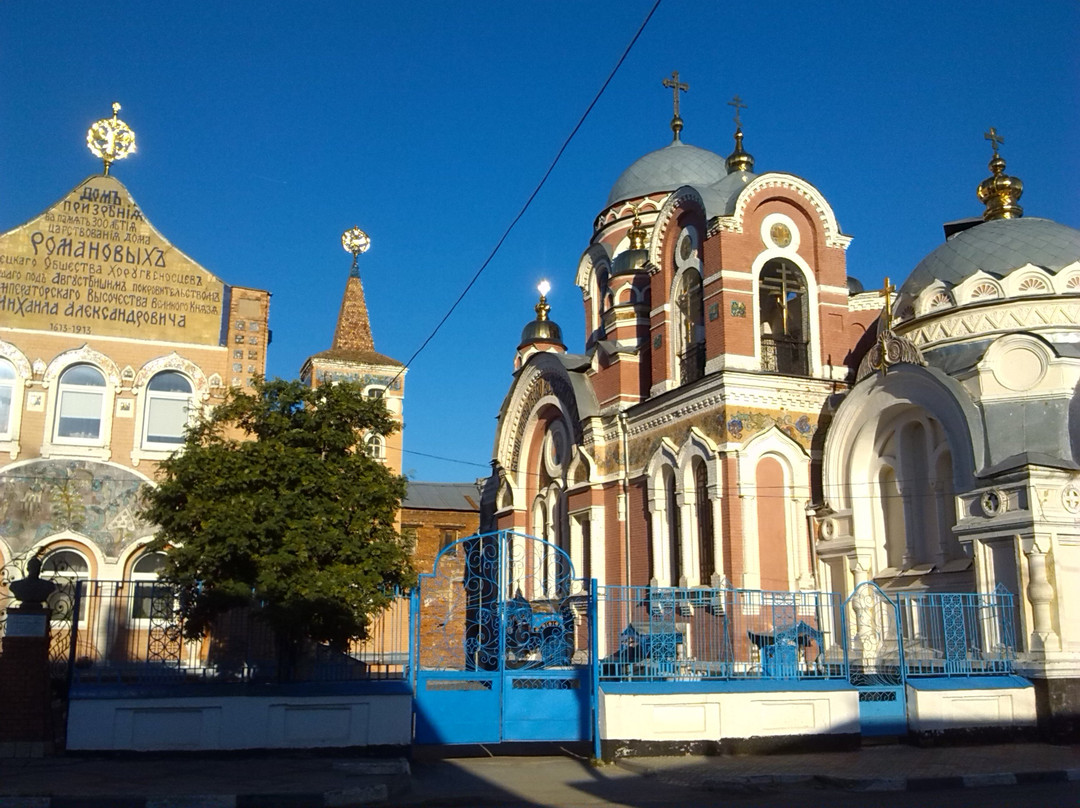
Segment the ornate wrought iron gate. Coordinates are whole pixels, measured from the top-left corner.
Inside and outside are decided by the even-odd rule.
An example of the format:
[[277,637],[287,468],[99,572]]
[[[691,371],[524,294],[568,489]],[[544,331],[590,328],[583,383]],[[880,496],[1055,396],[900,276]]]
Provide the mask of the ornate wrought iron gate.
[[897,735],[907,733],[905,667],[899,613],[896,605],[874,582],[865,582],[858,585],[845,602],[844,613],[844,635],[847,639],[849,681],[858,690],[861,731],[866,736]]
[[421,575],[412,597],[412,651],[414,678],[415,742],[425,744],[495,743],[505,741],[552,741],[585,740],[591,737],[592,677],[591,608],[587,583],[575,578],[570,558],[561,548],[535,537],[504,531],[459,540],[440,551],[431,573]]

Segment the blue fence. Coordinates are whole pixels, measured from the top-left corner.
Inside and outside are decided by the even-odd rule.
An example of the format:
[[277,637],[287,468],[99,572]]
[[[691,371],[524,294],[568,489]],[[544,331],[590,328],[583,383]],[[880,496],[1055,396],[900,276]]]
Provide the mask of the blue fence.
[[1016,614],[1013,594],[1000,587],[991,594],[962,593],[898,593],[895,597],[899,612],[903,655],[907,676],[968,676],[1012,673],[1015,656],[1015,636]]
[[[600,625],[599,681],[797,680],[849,679],[853,658],[863,667],[867,664],[866,649],[850,654],[859,621],[848,619],[850,637],[844,634],[844,598],[838,594],[818,591],[789,592],[715,588],[687,588],[607,586],[598,588],[597,612]],[[898,594],[890,598],[896,620],[880,627],[875,666],[890,666],[896,676],[970,676],[1012,673],[1015,655],[1014,626],[1016,621],[1014,596],[1001,589],[989,594],[966,593]]]

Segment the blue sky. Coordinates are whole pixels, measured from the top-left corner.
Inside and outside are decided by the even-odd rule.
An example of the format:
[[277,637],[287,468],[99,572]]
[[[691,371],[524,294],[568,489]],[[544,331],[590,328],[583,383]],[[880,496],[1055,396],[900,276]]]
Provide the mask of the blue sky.
[[[0,15],[0,231],[32,218],[100,166],[84,147],[85,130],[118,100],[138,139],[138,153],[113,168],[154,224],[172,243],[228,282],[272,291],[269,376],[295,377],[305,357],[328,347],[350,263],[339,234],[356,223],[373,238],[360,263],[378,350],[404,361],[412,355],[471,277],[527,197],[645,16],[654,0],[436,3],[319,2],[148,3],[119,0],[104,4],[5,0]],[[900,280],[942,239],[942,222],[980,214],[974,188],[987,174],[989,125],[1002,133],[1009,172],[1023,178],[1025,212],[1080,227],[1080,4],[1075,2],[735,3],[665,0],[538,198],[460,308],[408,371],[404,471],[418,480],[468,480],[487,471],[498,409],[507,389],[521,328],[532,318],[538,280],[550,278],[552,312],[572,352],[584,347],[581,294],[572,284],[577,263],[613,182],[636,157],[670,142],[671,94],[660,82],[675,69],[691,87],[682,99],[683,141],[727,155],[732,145],[731,96],[745,98],[744,131],[758,171],[779,170],[803,176],[825,193],[851,242],[847,270],[871,288],[887,275]]]

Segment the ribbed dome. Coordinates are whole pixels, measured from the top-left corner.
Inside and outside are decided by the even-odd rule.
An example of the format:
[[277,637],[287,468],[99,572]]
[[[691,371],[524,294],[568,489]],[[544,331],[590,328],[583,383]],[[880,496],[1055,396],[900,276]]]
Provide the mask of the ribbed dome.
[[935,281],[942,281],[952,288],[980,271],[1000,279],[1029,264],[1041,267],[1053,274],[1080,259],[1080,230],[1045,219],[1028,217],[1012,219],[994,219],[975,226],[954,235],[924,258],[901,287],[899,296],[908,299],[914,298]]
[[653,192],[671,191],[683,185],[703,186],[715,184],[728,175],[725,158],[712,152],[677,141],[665,147],[649,153],[640,158],[622,173],[614,185],[607,200],[606,207],[620,201],[640,197]]
[[521,337],[519,348],[535,342],[543,342],[563,345],[560,327],[554,322],[550,320],[541,320],[537,319],[528,323],[524,328]]

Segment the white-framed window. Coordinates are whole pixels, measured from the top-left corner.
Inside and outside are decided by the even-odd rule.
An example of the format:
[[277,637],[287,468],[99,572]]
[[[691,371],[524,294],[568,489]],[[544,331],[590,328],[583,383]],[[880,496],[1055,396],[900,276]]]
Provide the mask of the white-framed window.
[[0,439],[10,439],[12,432],[12,409],[16,380],[16,373],[14,365],[6,359],[0,358]]
[[166,449],[176,448],[184,443],[184,432],[189,420],[192,408],[193,388],[190,380],[183,374],[173,369],[156,373],[150,380],[146,389],[146,401],[143,416],[143,444],[145,448]]
[[55,438],[56,442],[100,445],[103,439],[102,425],[107,381],[101,371],[93,365],[83,363],[71,366],[60,375],[57,396],[55,428]]
[[369,457],[380,461],[385,459],[386,455],[385,439],[381,435],[373,434],[367,437],[365,441],[365,451]]
[[[80,551],[65,547],[49,552],[43,560],[40,574],[43,579],[51,580],[59,586],[49,597],[48,605],[51,610],[51,620],[56,625],[69,624],[73,617],[72,613],[76,589],[82,581],[89,580],[90,568],[88,560]],[[87,599],[88,593],[84,587],[82,594],[82,605],[78,619],[78,626],[83,629],[87,624]]]
[[163,552],[152,552],[141,555],[135,562],[131,570],[130,617],[133,621],[147,621],[154,615],[154,601],[169,597],[168,608],[172,610],[171,588],[157,582],[158,576],[165,563],[166,557]]

